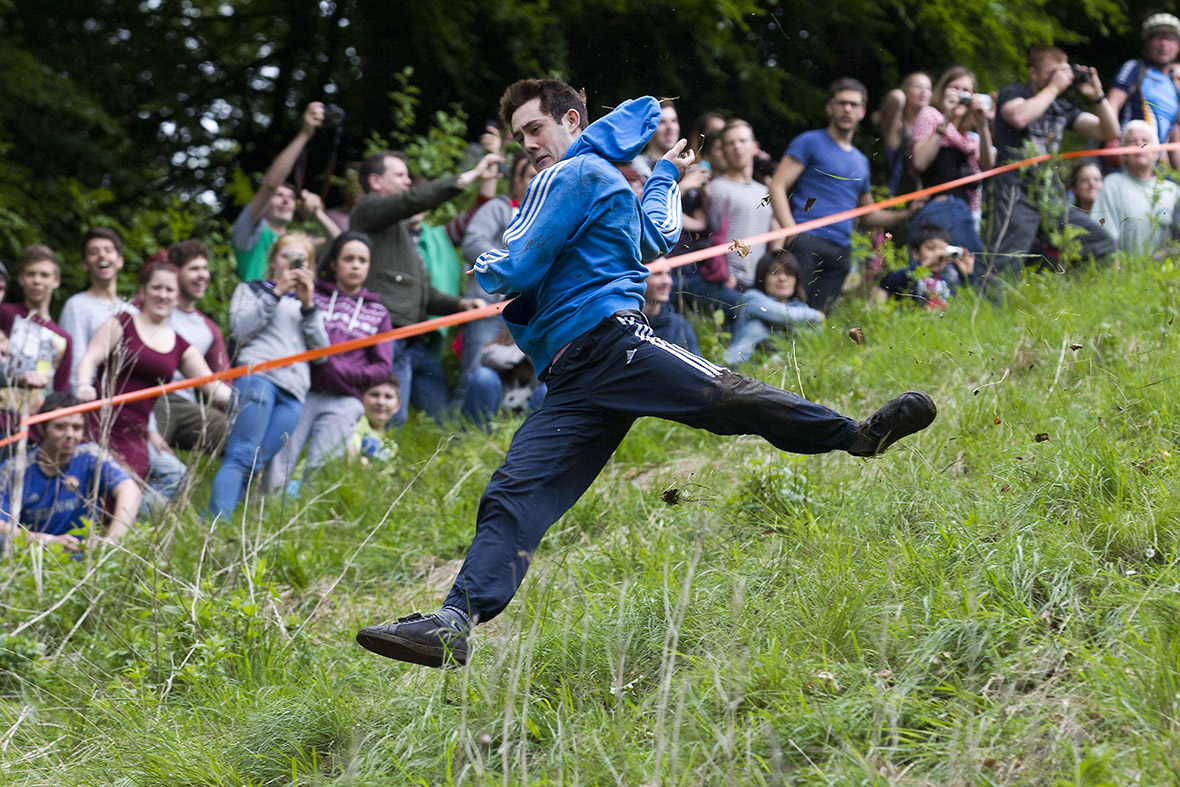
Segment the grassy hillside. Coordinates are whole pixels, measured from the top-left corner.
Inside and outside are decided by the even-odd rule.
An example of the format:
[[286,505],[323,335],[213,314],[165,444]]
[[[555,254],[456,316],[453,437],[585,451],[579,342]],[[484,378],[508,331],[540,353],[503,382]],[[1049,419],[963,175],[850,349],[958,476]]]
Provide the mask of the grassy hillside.
[[[1180,783],[1180,491],[1176,490],[1180,309],[1172,264],[1142,262],[1124,271],[1030,281],[1003,310],[967,296],[943,314],[842,305],[825,330],[782,344],[756,375],[861,418],[901,389],[924,387],[941,407],[935,426],[876,460],[782,455],[753,438],[724,439],[651,419],[638,424],[590,493],[552,529],[520,594],[504,615],[479,630],[470,668],[450,673],[392,664],[354,645],[356,628],[439,603],[468,545],[479,495],[512,433],[447,435],[419,422],[403,439],[398,468],[387,473],[356,466],[331,474],[296,503],[274,499],[212,529],[189,511],[141,528],[124,546],[78,562],[21,549],[0,572],[0,781],[28,785],[646,784],[992,784],[1081,785]],[[846,336],[853,324],[864,329],[863,346]]]

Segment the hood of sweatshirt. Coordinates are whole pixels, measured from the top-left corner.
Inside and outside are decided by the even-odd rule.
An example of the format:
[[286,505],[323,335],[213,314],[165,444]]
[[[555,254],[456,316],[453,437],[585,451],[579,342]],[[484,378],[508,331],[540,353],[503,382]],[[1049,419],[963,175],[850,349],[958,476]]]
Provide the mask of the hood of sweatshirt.
[[567,151],[563,160],[592,152],[613,163],[629,163],[642,152],[658,127],[661,113],[659,103],[655,98],[649,96],[636,99],[629,99],[620,104],[611,112],[588,126],[573,143]]

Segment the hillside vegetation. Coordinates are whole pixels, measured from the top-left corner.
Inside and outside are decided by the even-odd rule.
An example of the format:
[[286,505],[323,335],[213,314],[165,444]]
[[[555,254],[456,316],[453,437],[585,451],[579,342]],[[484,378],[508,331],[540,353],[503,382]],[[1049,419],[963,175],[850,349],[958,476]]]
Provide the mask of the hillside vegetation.
[[[1172,262],[1139,261],[1121,270],[1031,279],[1002,309],[965,295],[943,313],[843,304],[823,331],[783,342],[750,372],[860,418],[907,387],[928,389],[941,409],[933,428],[876,459],[784,456],[754,438],[721,438],[650,418],[638,423],[595,486],[545,539],[520,595],[500,618],[479,629],[470,667],[449,673],[395,664],[361,650],[352,640],[357,627],[438,605],[470,541],[479,494],[507,447],[513,428],[449,435],[420,420],[405,431],[395,470],[351,466],[326,474],[297,501],[273,498],[211,528],[190,509],[141,526],[121,550],[93,553],[80,561],[21,547],[0,572],[0,782],[27,785],[718,784],[1081,785],[1180,783],[1180,491],[1177,487],[1180,305]],[[851,326],[863,328],[863,345],[847,338]]]

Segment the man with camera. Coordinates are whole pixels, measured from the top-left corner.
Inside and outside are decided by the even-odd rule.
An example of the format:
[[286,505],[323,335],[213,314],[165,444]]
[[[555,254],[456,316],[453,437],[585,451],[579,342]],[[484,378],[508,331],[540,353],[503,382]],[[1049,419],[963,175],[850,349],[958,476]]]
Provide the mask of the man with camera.
[[[1028,52],[1029,81],[1025,84],[1009,84],[999,91],[994,140],[999,152],[998,165],[1020,160],[1034,155],[1057,151],[1067,128],[1103,143],[1118,139],[1119,130],[1115,111],[1104,94],[1096,69],[1070,65],[1066,53],[1055,46],[1038,45]],[[1104,259],[1115,249],[1112,241],[1097,222],[1075,206],[1064,204],[1065,187],[1049,166],[1038,166],[1002,174],[990,179],[985,187],[986,249],[983,279],[984,287],[996,287],[1001,277],[1015,281],[1028,257],[1038,264],[1049,263],[1040,252],[1034,252],[1038,240],[1053,254],[1046,228],[1080,227],[1081,258]],[[1087,105],[1088,111],[1078,107],[1075,100]]]

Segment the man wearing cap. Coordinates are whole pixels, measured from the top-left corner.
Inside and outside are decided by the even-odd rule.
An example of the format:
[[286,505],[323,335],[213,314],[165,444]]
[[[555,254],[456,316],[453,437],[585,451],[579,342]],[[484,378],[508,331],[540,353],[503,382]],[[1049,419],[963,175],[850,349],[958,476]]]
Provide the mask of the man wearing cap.
[[[1180,136],[1171,134],[1180,111],[1180,95],[1168,73],[1168,66],[1175,61],[1180,50],[1180,19],[1170,13],[1157,13],[1148,17],[1142,25],[1143,59],[1128,60],[1119,70],[1108,92],[1108,100],[1118,115],[1120,127],[1124,129],[1131,120],[1143,120],[1152,127],[1161,143]],[[1180,151],[1170,151],[1171,166],[1180,167]]]

